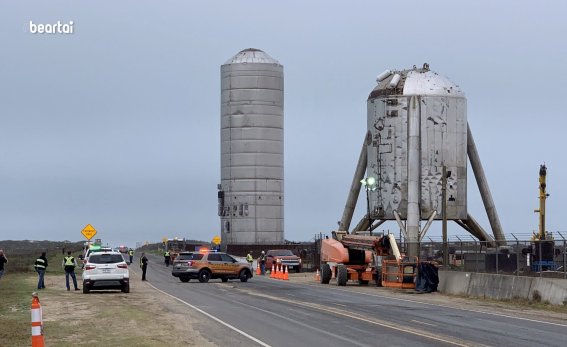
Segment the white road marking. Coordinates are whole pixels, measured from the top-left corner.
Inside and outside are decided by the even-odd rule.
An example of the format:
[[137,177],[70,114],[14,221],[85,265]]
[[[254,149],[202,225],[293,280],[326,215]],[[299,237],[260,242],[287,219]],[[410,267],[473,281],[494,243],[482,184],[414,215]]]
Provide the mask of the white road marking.
[[[248,292],[250,295],[263,297],[271,300],[287,302],[288,303],[306,307],[313,309],[330,313],[337,315],[342,316],[361,321],[371,324],[380,326],[394,330],[403,332],[419,336],[452,345],[461,346],[470,346],[465,342],[458,342],[449,340],[449,339],[424,333],[411,328],[406,328],[382,321],[367,318],[342,310],[334,309],[330,307],[325,307],[320,305],[297,301],[293,301],[280,297],[279,298],[258,293]],[[481,346],[478,344],[473,344],[476,346]]]
[[422,324],[430,326],[436,327],[439,325],[423,322],[424,321],[412,320],[410,321],[420,324]]
[[[355,345],[363,347],[368,346],[357,342],[339,335],[334,334],[327,331],[312,326],[304,325],[302,326],[315,331],[321,334],[324,334],[332,337],[335,339],[341,340],[351,345]],[[242,305],[265,313],[271,315],[275,316],[281,319],[295,324],[299,324],[297,320],[293,319],[287,317],[267,310],[262,309],[258,307],[248,304],[238,302]]]
[[145,283],[150,286],[157,291],[176,300],[197,311],[223,325],[240,334],[264,347],[271,347],[271,346],[239,329],[229,324],[210,314],[185,301],[159,289],[150,283]]

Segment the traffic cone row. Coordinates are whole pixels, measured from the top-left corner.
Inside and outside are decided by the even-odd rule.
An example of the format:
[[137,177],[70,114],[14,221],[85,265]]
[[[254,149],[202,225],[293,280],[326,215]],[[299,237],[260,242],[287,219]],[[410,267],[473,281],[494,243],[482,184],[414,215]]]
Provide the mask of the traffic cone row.
[[280,264],[278,265],[272,265],[272,269],[270,277],[271,278],[282,280],[289,280],[288,267]]
[[43,330],[42,315],[42,311],[41,307],[37,293],[32,293],[31,316],[31,323],[32,343],[32,347],[45,347],[44,341]]

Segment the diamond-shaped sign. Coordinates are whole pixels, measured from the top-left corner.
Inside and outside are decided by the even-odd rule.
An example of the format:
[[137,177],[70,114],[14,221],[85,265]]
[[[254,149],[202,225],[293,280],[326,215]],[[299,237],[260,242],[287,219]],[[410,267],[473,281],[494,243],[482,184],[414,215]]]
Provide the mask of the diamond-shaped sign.
[[89,240],[96,235],[97,232],[89,223],[81,232],[85,237],[88,241]]
[[216,236],[212,239],[212,243],[218,245],[221,243],[221,239],[220,236],[216,235],[218,236]]

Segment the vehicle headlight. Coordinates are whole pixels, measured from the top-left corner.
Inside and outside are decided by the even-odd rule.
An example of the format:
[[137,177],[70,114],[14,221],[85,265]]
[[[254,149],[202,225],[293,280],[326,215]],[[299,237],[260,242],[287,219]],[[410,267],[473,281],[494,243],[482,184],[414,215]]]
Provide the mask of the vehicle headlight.
[[282,261],[282,259],[278,258],[277,260],[276,258],[276,263],[281,263]]

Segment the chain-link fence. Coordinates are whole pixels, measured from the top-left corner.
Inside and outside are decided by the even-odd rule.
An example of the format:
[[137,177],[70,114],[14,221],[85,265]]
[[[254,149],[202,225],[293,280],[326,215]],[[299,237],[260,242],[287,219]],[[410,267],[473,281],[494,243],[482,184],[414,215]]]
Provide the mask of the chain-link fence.
[[[463,237],[456,240],[448,241],[446,245],[441,241],[429,240],[420,244],[420,260],[435,261],[443,270],[474,272],[496,273],[523,276],[532,276],[562,278],[567,278],[567,240],[526,241],[517,239],[499,243],[499,244],[483,242],[470,238]],[[407,243],[402,243],[402,252],[409,247]],[[449,256],[443,257],[445,248]]]

